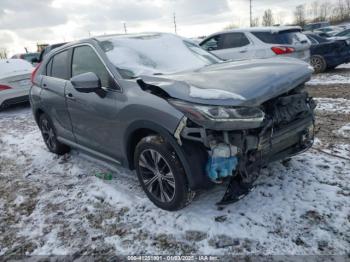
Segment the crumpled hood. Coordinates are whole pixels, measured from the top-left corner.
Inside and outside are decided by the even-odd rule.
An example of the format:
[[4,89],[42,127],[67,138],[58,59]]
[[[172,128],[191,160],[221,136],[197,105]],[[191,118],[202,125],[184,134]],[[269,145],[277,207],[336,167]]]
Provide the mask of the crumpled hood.
[[310,65],[300,60],[292,58],[271,58],[269,59],[260,59],[220,63],[205,67],[195,71],[185,72],[170,75],[150,76],[139,76],[145,83],[159,87],[170,95],[171,97],[195,103],[215,105],[248,106],[258,106],[274,97],[278,96],[291,90],[309,80],[313,71]]

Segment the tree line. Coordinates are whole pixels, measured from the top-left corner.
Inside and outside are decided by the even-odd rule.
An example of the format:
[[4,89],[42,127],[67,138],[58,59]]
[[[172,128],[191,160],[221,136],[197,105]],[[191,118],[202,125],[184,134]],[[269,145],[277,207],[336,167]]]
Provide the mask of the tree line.
[[[307,23],[317,22],[324,21],[328,21],[332,24],[350,21],[350,0],[339,0],[333,4],[328,1],[315,1],[309,4],[299,5],[295,7],[294,14],[294,20],[293,25],[298,25],[303,26]],[[266,9],[261,19],[261,26],[272,26],[278,24],[283,24],[283,16],[280,14],[276,16],[271,9]],[[254,17],[251,22],[252,26],[255,27],[260,25],[260,21],[259,17]]]

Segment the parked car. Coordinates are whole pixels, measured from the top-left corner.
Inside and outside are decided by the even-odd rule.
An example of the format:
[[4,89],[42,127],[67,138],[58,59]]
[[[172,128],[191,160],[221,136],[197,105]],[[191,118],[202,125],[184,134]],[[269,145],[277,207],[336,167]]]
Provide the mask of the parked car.
[[323,27],[313,31],[315,32],[313,33],[320,35],[322,37],[324,35],[331,37],[340,32],[343,31],[343,28],[336,26],[329,26],[327,27]]
[[29,91],[31,84],[30,78],[33,70],[33,66],[28,62],[24,60],[20,59],[0,59],[0,110],[1,110],[11,105],[29,101],[28,98]]
[[311,50],[311,65],[313,66],[316,73],[322,73],[328,69],[332,69],[336,67],[341,64],[350,62],[350,40],[328,40],[318,36],[317,34],[306,34],[312,43]]
[[330,39],[336,39],[340,37],[342,38],[346,37],[344,38],[350,38],[350,29],[346,29],[332,36]]
[[44,57],[51,51],[57,48],[66,44],[67,43],[56,43],[58,44],[53,44],[46,47],[41,51],[37,61],[39,63],[41,63]]
[[30,63],[35,63],[38,59],[40,54],[36,52],[34,53],[28,53],[20,54],[16,54],[11,57],[11,59],[23,59],[29,62]]
[[200,46],[204,49],[211,52],[217,56],[225,60],[243,60],[257,58],[268,58],[278,56],[285,56],[297,58],[307,62],[309,62],[310,54],[309,50],[310,46],[309,40],[301,32],[301,27],[255,27],[257,28],[237,29],[216,33],[208,37],[201,42]]
[[308,24],[303,27],[303,30],[306,31],[313,31],[318,29],[321,28],[325,27],[330,26],[330,23],[326,21],[322,21],[324,22],[310,23]]
[[66,154],[71,147],[80,149],[98,158],[136,170],[141,186],[151,201],[160,208],[167,210],[177,210],[189,204],[197,191],[231,178],[230,185],[221,203],[236,201],[248,192],[261,167],[272,161],[279,160],[304,151],[313,144],[313,101],[303,89],[305,82],[309,80],[313,71],[310,65],[294,58],[280,58],[234,62],[225,62],[207,52],[191,41],[171,34],[149,33],[150,34],[121,35],[98,37],[67,44],[49,53],[33,74],[33,85],[30,91],[30,99],[34,116],[49,151],[58,154]]

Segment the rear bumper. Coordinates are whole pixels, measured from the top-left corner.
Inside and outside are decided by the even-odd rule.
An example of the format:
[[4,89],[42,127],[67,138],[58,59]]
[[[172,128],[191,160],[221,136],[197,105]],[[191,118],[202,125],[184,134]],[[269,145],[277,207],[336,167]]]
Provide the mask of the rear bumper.
[[9,106],[11,106],[17,104],[24,103],[29,101],[29,96],[27,95],[23,95],[21,96],[17,96],[10,98],[2,99],[0,102],[0,108],[5,108]]

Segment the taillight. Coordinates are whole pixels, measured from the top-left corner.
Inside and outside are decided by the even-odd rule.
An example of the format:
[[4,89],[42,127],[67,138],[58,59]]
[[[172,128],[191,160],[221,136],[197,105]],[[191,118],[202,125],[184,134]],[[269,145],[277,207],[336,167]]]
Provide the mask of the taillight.
[[271,50],[277,55],[289,54],[295,52],[295,49],[291,47],[279,46],[275,46],[277,47],[272,47]]
[[7,90],[12,88],[9,86],[0,84],[0,91],[2,91]]
[[36,84],[34,82],[35,76],[37,72],[38,68],[39,70],[40,64],[40,62],[33,71],[31,76],[31,80],[32,84]]

